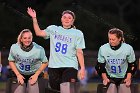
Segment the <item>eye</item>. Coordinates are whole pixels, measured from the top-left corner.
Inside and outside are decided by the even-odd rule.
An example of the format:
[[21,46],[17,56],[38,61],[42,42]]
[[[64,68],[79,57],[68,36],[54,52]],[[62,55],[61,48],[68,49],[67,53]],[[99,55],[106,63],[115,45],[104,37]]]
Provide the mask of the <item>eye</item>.
[[67,17],[63,16],[64,19]]
[[69,16],[68,18],[71,19],[73,18]]
[[27,37],[23,37],[23,39],[27,39]]

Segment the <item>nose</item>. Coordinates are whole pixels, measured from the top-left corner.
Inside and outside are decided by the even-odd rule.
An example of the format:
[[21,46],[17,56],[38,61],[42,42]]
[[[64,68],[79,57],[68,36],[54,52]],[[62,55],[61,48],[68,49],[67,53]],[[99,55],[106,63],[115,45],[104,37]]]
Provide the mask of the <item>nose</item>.
[[108,41],[111,43],[114,43],[114,41],[112,40]]

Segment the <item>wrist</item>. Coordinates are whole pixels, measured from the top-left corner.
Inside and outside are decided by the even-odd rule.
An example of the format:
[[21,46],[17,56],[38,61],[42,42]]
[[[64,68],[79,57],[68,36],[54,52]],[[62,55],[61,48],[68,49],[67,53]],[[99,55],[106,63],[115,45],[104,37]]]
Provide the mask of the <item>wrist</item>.
[[17,76],[17,77],[21,74],[19,73],[15,75]]
[[131,73],[127,73],[127,77],[125,78],[130,79],[131,79],[132,75]]
[[82,67],[80,68],[85,70],[85,67]]
[[35,19],[37,17],[32,17],[32,19]]
[[107,73],[102,73],[102,79],[104,80],[108,79],[107,75],[105,74]]
[[33,23],[38,24],[37,19],[38,18],[34,17],[32,18],[33,22]]
[[34,76],[38,77],[39,75],[39,73],[35,73]]

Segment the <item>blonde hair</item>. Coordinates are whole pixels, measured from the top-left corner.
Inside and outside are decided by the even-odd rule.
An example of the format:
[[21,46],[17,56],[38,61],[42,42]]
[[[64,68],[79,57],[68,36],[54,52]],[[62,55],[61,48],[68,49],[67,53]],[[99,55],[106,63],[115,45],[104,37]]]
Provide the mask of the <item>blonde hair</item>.
[[121,38],[121,41],[124,42],[125,42],[124,37],[123,31],[117,28],[113,28],[109,30],[108,34],[116,34],[117,39],[118,38]]
[[21,38],[22,38],[24,33],[29,32],[30,32],[32,36],[32,32],[28,29],[23,29],[18,36],[17,41],[18,45],[19,44],[23,43],[21,42]]

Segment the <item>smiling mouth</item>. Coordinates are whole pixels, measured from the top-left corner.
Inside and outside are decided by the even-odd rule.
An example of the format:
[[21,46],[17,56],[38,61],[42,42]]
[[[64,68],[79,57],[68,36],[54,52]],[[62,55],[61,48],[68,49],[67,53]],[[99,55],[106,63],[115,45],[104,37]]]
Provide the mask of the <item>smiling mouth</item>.
[[64,23],[68,23],[70,22],[66,22]]

